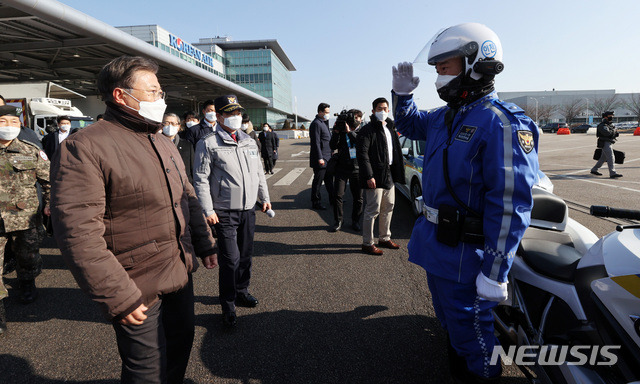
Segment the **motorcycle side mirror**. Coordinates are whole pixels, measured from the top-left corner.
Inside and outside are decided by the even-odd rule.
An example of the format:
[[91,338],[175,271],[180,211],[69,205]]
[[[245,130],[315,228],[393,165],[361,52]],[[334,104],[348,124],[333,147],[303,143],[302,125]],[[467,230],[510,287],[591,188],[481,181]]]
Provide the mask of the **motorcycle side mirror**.
[[404,156],[408,156],[409,154],[409,148],[402,148],[402,153]]

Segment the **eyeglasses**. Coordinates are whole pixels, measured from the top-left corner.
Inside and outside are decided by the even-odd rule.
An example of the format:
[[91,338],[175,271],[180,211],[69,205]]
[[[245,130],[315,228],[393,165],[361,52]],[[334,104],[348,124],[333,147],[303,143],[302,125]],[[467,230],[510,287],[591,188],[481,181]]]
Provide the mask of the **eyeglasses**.
[[127,88],[130,90],[138,90],[144,92],[153,96],[154,100],[165,99],[166,99],[166,94],[165,92],[161,90],[160,91],[154,90],[150,90],[152,91],[147,90],[132,88]]

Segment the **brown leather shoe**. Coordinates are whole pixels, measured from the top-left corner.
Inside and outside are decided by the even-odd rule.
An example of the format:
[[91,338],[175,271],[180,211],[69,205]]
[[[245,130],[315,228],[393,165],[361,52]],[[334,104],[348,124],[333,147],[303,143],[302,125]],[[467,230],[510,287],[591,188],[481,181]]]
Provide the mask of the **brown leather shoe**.
[[373,255],[382,255],[383,253],[383,251],[378,248],[374,245],[362,245],[362,251],[365,253]]
[[401,246],[391,240],[387,240],[389,241],[379,241],[377,245],[379,247],[391,249],[399,249],[400,247]]

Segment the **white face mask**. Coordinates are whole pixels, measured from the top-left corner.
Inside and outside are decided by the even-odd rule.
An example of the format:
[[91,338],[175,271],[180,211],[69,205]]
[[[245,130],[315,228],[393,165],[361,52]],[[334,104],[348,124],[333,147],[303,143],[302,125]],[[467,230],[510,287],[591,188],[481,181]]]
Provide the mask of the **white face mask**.
[[224,125],[230,129],[234,131],[236,131],[241,128],[242,122],[242,116],[240,115],[233,115],[233,116],[225,118],[224,119]]
[[197,123],[193,121],[190,121],[186,122],[186,127],[190,128],[191,127],[197,124]]
[[245,131],[246,131],[249,125],[247,124],[242,124],[241,127],[242,130]]
[[60,130],[64,132],[68,132],[70,130],[71,126],[72,125],[61,125],[60,128]]
[[1,127],[0,128],[0,140],[5,140],[9,141],[15,139],[19,135],[20,131],[20,126],[16,127],[12,126],[3,126]]
[[[137,101],[139,102],[139,110],[137,110],[138,114],[143,117],[148,119],[154,122],[161,122],[164,116],[167,107],[165,101],[161,98],[153,102],[145,101],[141,101],[134,97],[134,96],[127,92],[127,94]],[[124,105],[132,110],[134,108]]]
[[325,114],[324,116],[324,120],[326,121],[330,120],[329,119],[330,114]]
[[205,115],[206,120],[210,122],[215,122],[216,120],[216,112],[207,112]]
[[437,89],[439,89],[443,87],[456,78],[459,75],[438,75],[437,79],[435,83]]
[[380,112],[375,112],[375,114],[374,114],[377,119],[382,122],[386,121],[386,120],[388,117],[389,113],[384,111],[378,111]]
[[179,127],[180,126],[169,125],[165,125],[164,127],[163,125],[162,131],[164,135],[170,137],[174,136],[178,133]]

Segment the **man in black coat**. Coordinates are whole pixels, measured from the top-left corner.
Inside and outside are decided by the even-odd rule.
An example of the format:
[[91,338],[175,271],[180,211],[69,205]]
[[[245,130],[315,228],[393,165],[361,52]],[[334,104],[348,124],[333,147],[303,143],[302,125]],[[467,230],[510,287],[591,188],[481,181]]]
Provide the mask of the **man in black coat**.
[[[357,155],[361,185],[365,189],[366,203],[363,224],[363,252],[374,255],[380,255],[384,253],[379,247],[394,249],[398,249],[399,245],[391,240],[390,226],[395,200],[395,182],[405,183],[404,167],[399,139],[392,120],[388,118],[389,104],[385,98],[377,98],[372,103],[373,107],[371,121],[360,130],[357,137]],[[376,247],[373,240],[374,223],[379,214],[379,240]]]
[[42,142],[45,153],[49,159],[52,159],[54,155],[60,146],[61,142],[68,137],[71,131],[71,119],[67,116],[58,116],[57,121],[58,129],[48,134],[44,137]]
[[333,184],[331,178],[326,176],[326,169],[331,153],[330,144],[331,132],[329,128],[328,123],[330,112],[330,105],[325,103],[319,103],[317,110],[318,114],[311,124],[309,129],[310,141],[310,165],[313,169],[314,173],[314,177],[312,182],[311,201],[313,209],[322,210],[327,209],[321,202],[320,188],[324,179],[325,186],[329,195],[329,201],[333,205]]
[[271,129],[271,127],[268,123],[264,123],[262,127],[262,131],[258,136],[261,144],[260,145],[261,155],[264,162],[264,166],[265,174],[274,174],[273,169],[273,161],[275,154],[277,150],[276,136]]
[[187,177],[190,183],[193,184],[194,149],[190,142],[184,139],[185,130],[181,131],[180,119],[179,116],[174,113],[164,113],[162,124],[162,133],[170,139],[177,147],[186,169]]
[[216,122],[216,115],[215,108],[213,100],[208,100],[204,102],[202,112],[204,117],[199,123],[188,128],[184,136],[185,139],[192,143],[194,150],[198,141],[202,138],[210,133],[215,132]]

